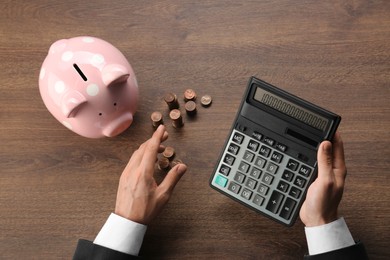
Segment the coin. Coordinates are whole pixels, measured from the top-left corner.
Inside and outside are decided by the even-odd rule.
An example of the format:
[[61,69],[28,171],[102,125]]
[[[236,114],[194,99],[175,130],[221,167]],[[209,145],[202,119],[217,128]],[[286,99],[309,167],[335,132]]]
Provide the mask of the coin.
[[172,124],[175,128],[179,128],[183,126],[184,125],[180,110],[176,109],[172,109],[169,115],[172,120]]
[[163,154],[164,157],[170,160],[172,160],[175,154],[175,149],[173,147],[169,146],[167,146],[164,151]]
[[212,97],[209,95],[205,95],[203,96],[202,96],[201,100],[201,104],[206,107],[211,105],[212,101]]
[[176,109],[179,108],[179,105],[176,94],[172,93],[167,93],[164,97],[164,99],[168,106],[170,110]]
[[196,98],[196,94],[194,90],[192,89],[187,89],[186,91],[185,89],[184,95],[184,99],[186,102],[189,101],[194,101]]
[[157,128],[160,124],[163,124],[163,117],[161,113],[157,111],[156,111],[151,114],[151,118],[153,127]]
[[196,103],[193,101],[188,101],[187,103],[186,101],[185,107],[187,114],[191,116],[195,115],[197,111],[196,107]]
[[158,168],[161,170],[165,170],[169,169],[170,165],[170,162],[168,158],[163,157],[159,159],[158,162]]

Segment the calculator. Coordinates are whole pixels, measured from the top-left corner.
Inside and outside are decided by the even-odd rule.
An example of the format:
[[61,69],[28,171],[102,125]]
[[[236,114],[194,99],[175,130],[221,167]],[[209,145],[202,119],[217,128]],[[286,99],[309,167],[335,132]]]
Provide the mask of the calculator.
[[272,85],[254,77],[251,77],[237,114],[225,144],[210,180],[210,187],[250,208],[286,226],[292,226],[295,222],[309,186],[317,176],[317,149],[322,141],[332,139],[341,120],[341,117]]

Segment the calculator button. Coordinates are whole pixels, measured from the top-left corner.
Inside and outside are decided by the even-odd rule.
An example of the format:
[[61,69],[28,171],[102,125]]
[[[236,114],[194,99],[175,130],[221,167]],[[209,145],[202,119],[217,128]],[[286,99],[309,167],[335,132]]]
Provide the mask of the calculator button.
[[250,176],[256,179],[259,179],[262,172],[262,171],[254,167],[253,167],[250,173]]
[[289,193],[289,195],[297,199],[300,197],[301,191],[301,190],[295,187],[292,187]]
[[262,146],[260,149],[259,154],[267,158],[270,154],[271,150],[271,149],[265,146]]
[[269,162],[267,166],[266,171],[270,173],[275,174],[278,169],[278,166],[277,165],[270,162]]
[[219,172],[226,176],[228,176],[230,172],[231,168],[225,165],[221,165],[220,170],[219,168]]
[[275,147],[276,147],[276,149],[280,150],[278,151],[286,152],[287,148],[287,146],[283,144],[279,143],[277,143]]
[[287,198],[281,210],[280,215],[283,218],[287,220],[289,219],[295,207],[296,203],[295,201],[289,198]]
[[239,146],[232,143],[230,143],[228,147],[228,152],[233,153],[231,154],[237,155],[239,151],[240,147]]
[[283,155],[279,153],[275,152],[271,155],[271,160],[277,163],[280,163],[282,161],[283,157]]
[[264,198],[265,197],[261,197],[261,196],[257,194],[254,196],[253,203],[254,203],[259,206],[261,206],[263,204]]
[[264,196],[267,195],[267,193],[269,189],[270,188],[266,186],[262,184],[261,184],[258,189],[258,192],[261,193],[259,194]]
[[306,180],[303,178],[299,176],[297,176],[294,182],[295,185],[301,188],[303,188],[305,186]]
[[262,177],[262,182],[269,185],[271,184],[273,180],[273,176],[269,175],[270,174],[265,174],[263,178]]
[[249,162],[252,162],[254,158],[254,154],[248,151],[246,151],[243,157],[243,159]]
[[308,177],[310,175],[311,171],[312,170],[308,167],[304,165],[302,165],[299,170],[299,173],[306,177]]
[[241,144],[243,142],[244,138],[244,136],[238,133],[234,133],[233,137],[232,138],[233,141],[239,144]]
[[241,195],[241,197],[246,198],[244,199],[250,200],[252,193],[253,192],[247,189],[244,189]]
[[247,147],[248,149],[255,152],[257,151],[260,144],[257,142],[253,140],[250,140]]
[[260,168],[263,168],[265,166],[266,160],[262,158],[258,157],[257,158],[255,162],[255,165]]
[[215,183],[220,186],[223,187],[225,187],[228,181],[228,179],[220,175],[217,175],[216,180],[215,178]]
[[256,180],[249,178],[248,178],[246,182],[246,186],[251,189],[254,190],[256,188],[257,182]]
[[237,194],[239,193],[241,186],[233,182],[230,182],[228,189],[229,190]]
[[287,168],[293,171],[297,170],[297,169],[299,165],[299,163],[295,161],[290,159],[287,164]]
[[269,145],[269,146],[273,146],[275,141],[272,139],[268,137],[265,137],[263,141],[265,141],[263,142]]
[[230,166],[234,164],[235,158],[235,157],[228,154],[226,154],[224,160],[223,160],[226,164],[230,165]]
[[281,181],[280,181],[277,187],[277,189],[285,193],[288,189],[289,188],[289,184],[285,183],[287,182]]
[[241,162],[238,169],[244,173],[247,173],[249,171],[250,165],[244,162]]
[[282,179],[289,181],[289,182],[293,179],[294,175],[293,173],[287,170],[286,170],[283,172]]
[[252,137],[258,140],[259,142],[261,140],[262,136],[263,135],[255,131],[254,133],[253,131]]
[[267,205],[266,209],[272,212],[273,213],[277,213],[277,212],[284,197],[282,194],[274,190],[271,196]]
[[234,178],[234,180],[242,184],[243,183],[245,179],[245,175],[239,172],[237,172]]

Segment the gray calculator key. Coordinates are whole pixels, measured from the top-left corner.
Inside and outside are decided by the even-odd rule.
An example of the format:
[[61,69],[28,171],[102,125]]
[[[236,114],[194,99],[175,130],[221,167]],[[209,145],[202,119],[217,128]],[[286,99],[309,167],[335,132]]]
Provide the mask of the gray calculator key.
[[275,174],[278,169],[278,166],[276,164],[269,162],[267,166],[266,171],[270,173]]
[[228,190],[229,190],[237,194],[239,193],[241,186],[233,182],[230,182],[229,187],[228,185]]
[[269,174],[265,174],[262,179],[262,182],[268,185],[272,185],[271,184],[273,180],[273,176],[272,176]]
[[283,172],[282,179],[289,181],[289,182],[293,179],[294,175],[293,173],[287,170],[286,170]]
[[271,196],[267,205],[266,209],[272,212],[273,213],[277,213],[281,204],[281,203],[283,200],[284,196],[280,193],[274,190]]
[[303,178],[299,176],[297,176],[294,182],[295,185],[301,188],[303,188],[305,186],[306,180]]
[[259,206],[261,206],[263,203],[264,199],[265,198],[257,194],[254,196],[253,203],[254,203]]
[[230,143],[228,147],[228,152],[233,153],[231,154],[237,155],[239,151],[240,147],[239,146],[232,143]]
[[248,149],[255,152],[257,151],[260,144],[257,142],[253,140],[250,140],[247,147]]
[[246,198],[244,199],[250,200],[250,199],[252,195],[252,191],[251,191],[247,189],[243,189],[243,192],[241,193],[241,197]]
[[277,163],[280,163],[282,161],[283,157],[283,155],[277,152],[274,152],[271,156],[271,160]]
[[258,168],[263,168],[265,166],[266,160],[260,157],[257,157],[255,162],[255,166],[260,167]]
[[226,154],[223,161],[227,164],[231,166],[234,164],[235,158],[234,156],[227,154]]
[[296,203],[293,199],[287,198],[281,210],[280,216],[283,218],[287,220],[289,219],[295,207]]
[[250,165],[244,162],[241,162],[238,168],[241,172],[246,173],[249,171]]
[[243,157],[243,159],[249,162],[252,162],[254,158],[254,154],[248,151],[246,151]]
[[261,184],[258,189],[258,191],[260,194],[261,195],[266,196],[268,192],[269,188],[269,187],[262,184]]
[[237,143],[240,144],[243,142],[244,138],[244,136],[238,133],[234,133],[232,140]]
[[299,165],[299,163],[291,159],[290,159],[287,164],[287,168],[293,171],[297,170],[297,169]]
[[253,167],[250,173],[250,176],[256,179],[259,179],[261,175],[262,171],[261,170],[254,167]]
[[308,167],[304,165],[301,165],[300,170],[299,168],[299,173],[306,177],[308,177],[310,175],[311,171],[312,170]]
[[297,199],[300,197],[301,191],[301,190],[295,187],[292,187],[289,193],[289,195]]
[[265,157],[268,157],[270,155],[271,149],[265,146],[262,146],[259,151],[259,154]]
[[245,175],[239,172],[237,172],[234,178],[234,180],[242,184],[243,183],[245,179]]
[[255,189],[257,185],[257,181],[251,178],[248,178],[246,182],[246,186],[249,188],[253,190]]
[[230,167],[227,166],[222,164],[220,167],[219,172],[226,176],[228,176],[230,172]]

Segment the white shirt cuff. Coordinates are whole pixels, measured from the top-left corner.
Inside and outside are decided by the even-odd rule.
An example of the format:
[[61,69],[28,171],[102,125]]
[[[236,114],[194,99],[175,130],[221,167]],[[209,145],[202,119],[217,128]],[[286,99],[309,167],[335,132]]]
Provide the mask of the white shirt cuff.
[[111,214],[95,239],[93,243],[104,247],[134,256],[138,256],[143,240],[147,227],[147,226],[137,223],[117,215],[113,213]]
[[319,226],[311,227],[305,227],[305,232],[309,251],[309,255],[314,255],[336,250],[339,249],[354,245],[355,243],[343,217],[342,217],[337,220],[327,224]]

